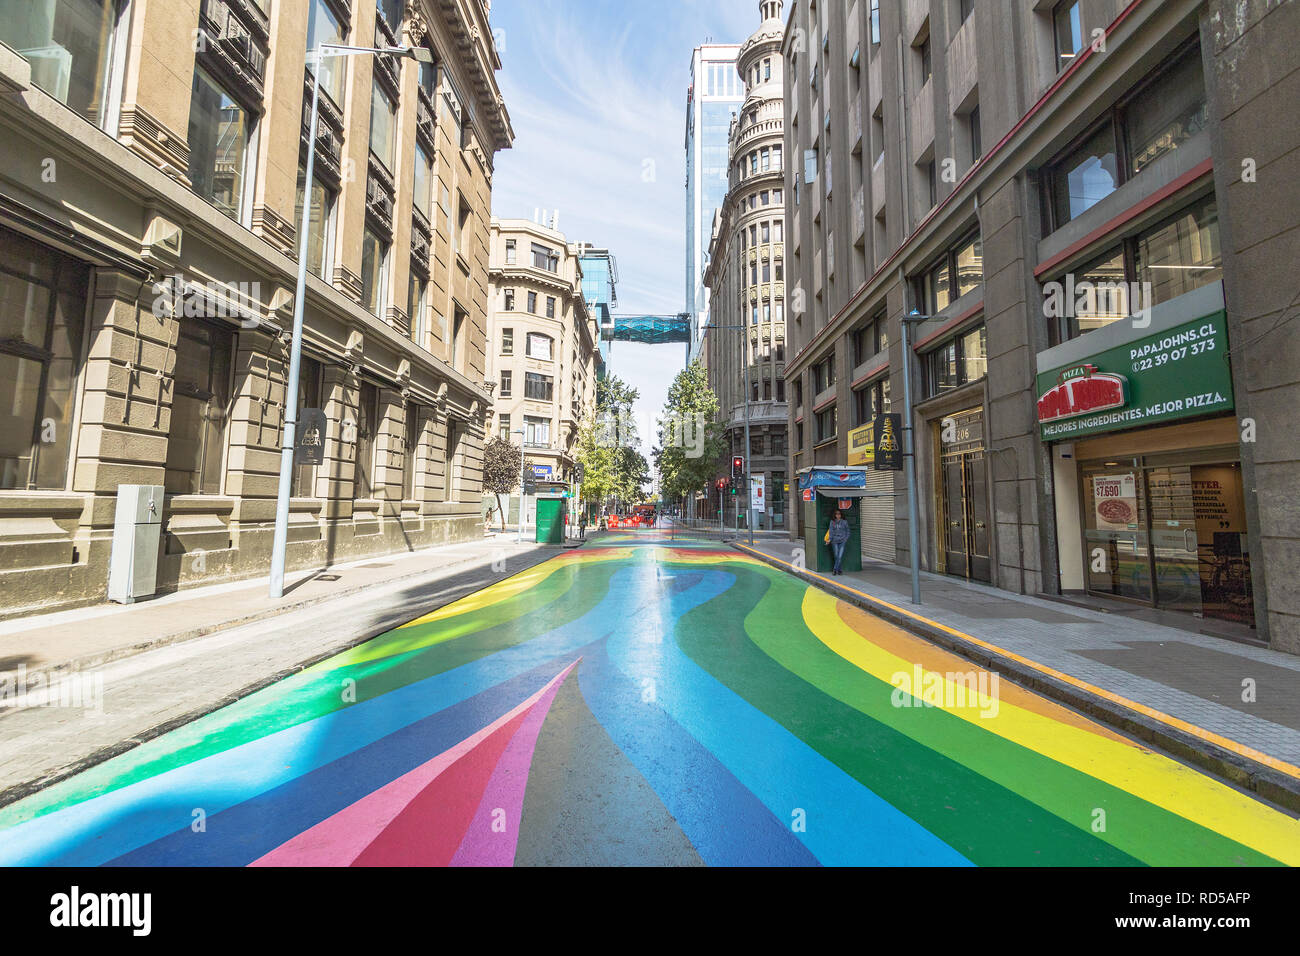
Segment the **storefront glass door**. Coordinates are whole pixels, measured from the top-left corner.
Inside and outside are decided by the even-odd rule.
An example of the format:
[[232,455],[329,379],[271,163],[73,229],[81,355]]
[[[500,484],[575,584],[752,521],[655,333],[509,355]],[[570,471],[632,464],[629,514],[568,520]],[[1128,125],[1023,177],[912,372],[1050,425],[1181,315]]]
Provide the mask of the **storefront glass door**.
[[982,408],[952,415],[944,420],[952,430],[954,441],[944,442],[940,465],[940,503],[942,510],[939,544],[944,553],[944,567],[947,573],[981,581],[991,581],[990,535],[986,460],[982,442]]
[[1236,462],[1201,464],[1159,463],[1161,459],[1132,459],[1083,465],[1085,563],[1088,591],[1143,601],[1157,607],[1254,625],[1253,602],[1240,465]]
[[1089,591],[1146,601],[1150,601],[1150,570],[1144,474],[1134,459],[1084,467],[1084,521],[1085,563]]

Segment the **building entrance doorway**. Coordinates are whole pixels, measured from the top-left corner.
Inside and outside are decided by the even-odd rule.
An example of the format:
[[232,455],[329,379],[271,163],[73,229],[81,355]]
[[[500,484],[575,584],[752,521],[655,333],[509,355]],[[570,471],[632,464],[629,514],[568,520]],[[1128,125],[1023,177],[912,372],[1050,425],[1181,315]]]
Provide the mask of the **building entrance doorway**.
[[990,536],[986,456],[983,444],[982,407],[948,416],[937,424],[940,434],[940,523],[938,544],[943,556],[945,573],[985,582],[991,582]]

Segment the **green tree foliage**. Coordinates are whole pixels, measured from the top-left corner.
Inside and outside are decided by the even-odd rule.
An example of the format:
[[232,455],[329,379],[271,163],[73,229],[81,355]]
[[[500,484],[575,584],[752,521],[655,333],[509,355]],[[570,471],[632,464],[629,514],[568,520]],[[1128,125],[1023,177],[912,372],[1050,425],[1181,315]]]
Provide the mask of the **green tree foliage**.
[[518,487],[522,461],[522,452],[521,448],[499,437],[493,437],[484,445],[484,462],[483,485],[484,489],[494,494],[497,499],[501,530],[505,528],[504,520],[505,512],[501,496],[510,493]]
[[665,426],[660,435],[660,446],[654,452],[663,498],[671,500],[685,498],[704,488],[715,476],[719,461],[726,452],[722,425],[715,420],[719,410],[716,394],[710,388],[706,371],[698,359],[679,374],[670,388],[663,416]]

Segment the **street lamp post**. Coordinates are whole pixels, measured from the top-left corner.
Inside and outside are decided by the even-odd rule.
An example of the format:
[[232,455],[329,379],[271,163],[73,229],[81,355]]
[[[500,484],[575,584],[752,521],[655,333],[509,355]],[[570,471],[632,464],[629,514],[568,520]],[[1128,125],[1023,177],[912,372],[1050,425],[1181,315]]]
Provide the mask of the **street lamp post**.
[[526,433],[525,429],[515,429],[511,433],[521,436],[520,444],[521,456],[520,485],[520,509],[518,518],[516,539],[517,543],[522,543],[522,531],[526,512],[525,499],[525,460],[523,450]]
[[323,43],[319,49],[308,53],[307,62],[316,66],[312,71],[312,104],[303,198],[303,208],[299,229],[298,270],[295,295],[289,370],[285,400],[286,414],[282,440],[281,457],[269,590],[270,597],[277,599],[283,596],[287,543],[287,528],[298,411],[297,403],[301,356],[301,347],[315,151],[319,110],[319,70],[325,58],[358,55],[393,55],[410,58],[422,63],[433,63],[432,51],[423,47],[354,47]]
[[913,325],[930,318],[914,309],[902,317],[902,349],[905,423],[903,427],[904,455],[908,463],[908,499],[909,549],[911,580],[911,603],[921,604],[920,581],[917,473],[913,435],[913,408],[911,366],[911,329]]

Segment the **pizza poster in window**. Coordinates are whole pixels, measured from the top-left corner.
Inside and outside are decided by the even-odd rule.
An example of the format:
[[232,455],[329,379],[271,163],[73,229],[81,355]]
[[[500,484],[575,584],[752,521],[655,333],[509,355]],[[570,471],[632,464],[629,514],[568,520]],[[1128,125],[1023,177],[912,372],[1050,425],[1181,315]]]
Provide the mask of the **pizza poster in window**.
[[1097,475],[1093,477],[1093,495],[1096,526],[1099,530],[1127,531],[1137,529],[1138,511],[1136,488],[1136,477],[1134,472],[1116,475]]

